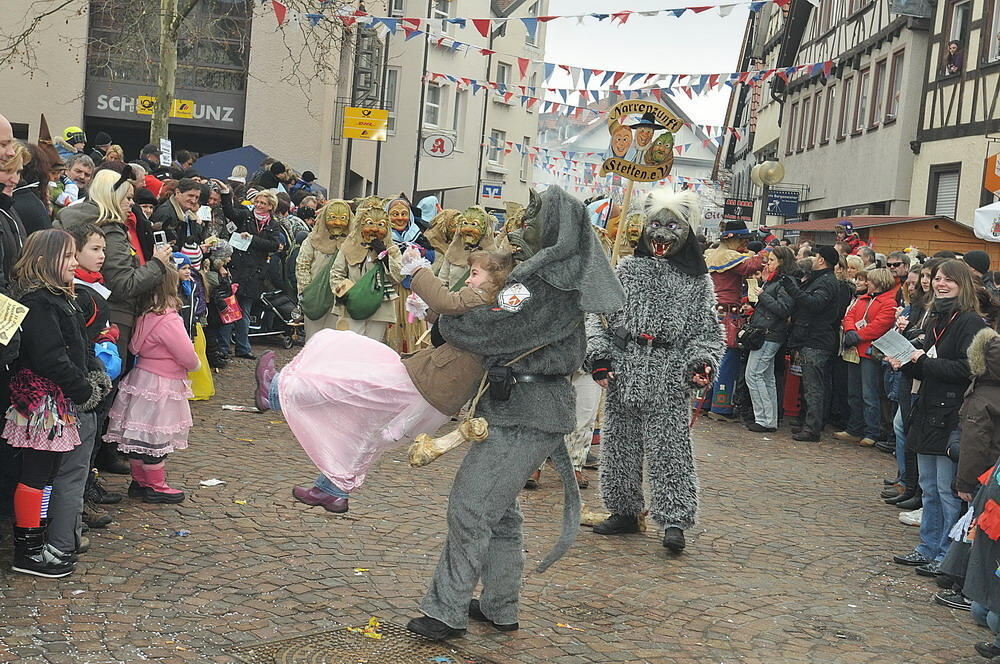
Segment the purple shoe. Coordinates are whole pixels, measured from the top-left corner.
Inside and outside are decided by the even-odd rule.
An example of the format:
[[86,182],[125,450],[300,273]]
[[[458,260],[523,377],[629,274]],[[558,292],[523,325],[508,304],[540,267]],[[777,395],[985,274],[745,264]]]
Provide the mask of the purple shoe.
[[326,511],[334,513],[346,513],[348,510],[348,499],[335,497],[328,494],[314,487],[301,487],[295,486],[292,491],[292,494],[295,499],[309,506],[322,506]]
[[255,404],[259,411],[264,412],[270,410],[269,395],[271,384],[276,374],[274,358],[274,351],[266,351],[257,361],[255,372],[256,385],[255,398]]

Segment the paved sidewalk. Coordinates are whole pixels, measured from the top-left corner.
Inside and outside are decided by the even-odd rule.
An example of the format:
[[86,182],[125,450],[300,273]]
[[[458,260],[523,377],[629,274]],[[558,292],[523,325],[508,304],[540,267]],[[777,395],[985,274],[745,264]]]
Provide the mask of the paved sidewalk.
[[[768,436],[747,433],[741,426],[698,421],[696,438],[702,493],[700,521],[683,557],[668,557],[655,532],[619,538],[600,537],[584,528],[571,552],[544,575],[529,574],[524,587],[520,631],[504,635],[475,623],[459,646],[498,662],[522,664],[631,662],[703,664],[858,663],[970,664],[983,661],[971,648],[990,634],[972,624],[969,614],[933,605],[934,583],[890,562],[891,554],[910,551],[918,536],[876,497],[894,466],[891,456],[841,443],[796,443],[784,432]],[[9,573],[9,537],[0,549],[0,661],[103,664],[117,662],[235,662],[229,648],[365,622],[372,616],[403,625],[414,614],[443,542],[445,499],[462,451],[454,451],[423,470],[407,467],[403,449],[382,459],[344,518],[296,503],[289,494],[294,483],[308,483],[316,473],[278,416],[222,411],[221,404],[250,403],[251,363],[238,361],[217,378],[219,393],[212,401],[195,404],[191,447],[168,461],[168,478],[190,496],[181,506],[145,505],[130,499],[110,509],[117,519],[109,529],[91,532],[92,548],[71,578],[47,581]],[[538,491],[523,494],[528,568],[540,559],[556,539],[562,506],[559,479],[548,469]],[[583,496],[589,507],[600,507],[595,480]],[[112,476],[109,487],[124,491],[125,477]],[[224,479],[227,484],[206,489],[199,480]]]

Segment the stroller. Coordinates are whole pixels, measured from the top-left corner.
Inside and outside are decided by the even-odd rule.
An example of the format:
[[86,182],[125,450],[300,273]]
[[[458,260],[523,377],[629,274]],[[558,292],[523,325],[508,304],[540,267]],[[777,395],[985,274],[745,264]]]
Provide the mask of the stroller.
[[248,318],[249,332],[249,337],[253,339],[269,337],[278,337],[282,347],[286,349],[292,348],[296,340],[303,343],[304,337],[304,324],[295,301],[281,290],[272,290],[262,292],[259,298],[253,304]]

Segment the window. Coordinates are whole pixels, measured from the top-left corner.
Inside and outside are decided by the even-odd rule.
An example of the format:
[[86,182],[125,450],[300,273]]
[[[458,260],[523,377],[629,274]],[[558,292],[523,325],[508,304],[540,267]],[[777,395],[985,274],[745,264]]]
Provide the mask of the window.
[[852,76],[844,80],[841,98],[841,104],[837,135],[838,141],[846,137],[850,117],[854,79]]
[[424,113],[424,124],[430,126],[435,127],[439,127],[442,118],[443,94],[442,87],[434,84],[428,84],[425,98]]
[[901,90],[901,86],[903,75],[904,51],[899,51],[893,56],[887,93],[885,122],[889,122],[893,121],[897,118],[899,110]]
[[[539,27],[539,23],[537,21],[532,29],[527,29],[526,32],[525,43],[532,46],[536,46],[538,43],[537,35]],[[539,14],[539,10],[540,2],[535,2],[528,8],[528,17],[537,17]]]
[[[539,92],[538,87],[538,72],[533,72],[529,78],[529,84],[531,87],[530,91],[528,92],[528,96],[536,98],[540,98],[542,96]],[[531,106],[526,106],[527,112],[530,113],[534,112]]]
[[456,148],[461,147],[465,126],[465,117],[467,113],[468,103],[468,90],[456,90],[453,110],[452,123],[452,129],[456,134]]
[[431,17],[437,19],[446,19],[451,17],[450,10],[451,12],[451,4],[450,0],[434,0],[432,8]]
[[949,39],[959,41],[965,51],[965,44],[968,34],[971,4],[970,0],[959,0],[952,5],[951,10],[951,17]]
[[795,133],[796,121],[799,104],[796,102],[791,105],[789,116],[787,137],[786,146],[786,156],[793,153],[795,146]]
[[405,16],[405,0],[390,0],[390,16]]
[[530,180],[531,164],[529,156],[530,137],[525,136],[523,139],[523,152],[520,156],[520,180],[523,182],[527,182]]
[[810,118],[810,123],[807,148],[813,148],[816,143],[816,135],[822,120],[822,105],[823,91],[818,91],[813,98],[813,107],[812,114]]
[[857,133],[862,132],[868,107],[869,91],[870,69],[866,68],[860,72],[858,78],[854,113],[852,125],[852,132]]
[[960,164],[951,164],[950,165],[932,166],[930,173],[930,182],[928,208],[928,214],[946,216],[953,219],[956,217],[960,177]]
[[399,68],[395,67],[390,67],[386,69],[386,80],[384,94],[384,106],[389,112],[387,127],[388,134],[394,134],[396,127],[396,112],[398,101],[398,94]]
[[796,145],[796,151],[801,151],[805,148],[809,129],[809,122],[811,114],[812,102],[811,98],[807,98],[802,101],[800,124]]
[[488,153],[488,161],[497,165],[503,165],[504,155],[506,147],[506,132],[493,129],[490,135],[490,145]]
[[511,76],[512,68],[510,64],[498,62],[496,72],[496,78],[495,82],[500,84],[509,85],[511,82]]
[[833,127],[836,96],[837,87],[831,86],[826,90],[826,103],[823,116],[822,127],[820,134],[820,144],[825,144],[829,142],[831,131]]
[[883,59],[876,63],[873,78],[873,84],[871,96],[871,111],[868,123],[869,127],[875,127],[879,125],[882,119],[885,86],[886,84],[886,73],[888,65],[888,59]]
[[1000,0],[995,0],[993,7],[992,26],[992,30],[987,37],[990,43],[988,61],[992,62],[1000,59]]

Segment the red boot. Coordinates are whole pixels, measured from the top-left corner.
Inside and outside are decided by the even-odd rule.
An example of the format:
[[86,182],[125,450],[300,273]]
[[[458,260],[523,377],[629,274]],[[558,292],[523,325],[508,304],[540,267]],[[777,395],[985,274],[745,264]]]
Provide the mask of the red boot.
[[174,504],[182,502],[185,497],[185,492],[170,488],[166,483],[165,470],[165,461],[157,464],[146,464],[143,468],[145,484],[142,500],[147,503],[159,503]]
[[132,479],[128,488],[128,496],[134,498],[143,498],[146,482],[145,465],[141,459],[129,459],[130,470]]

